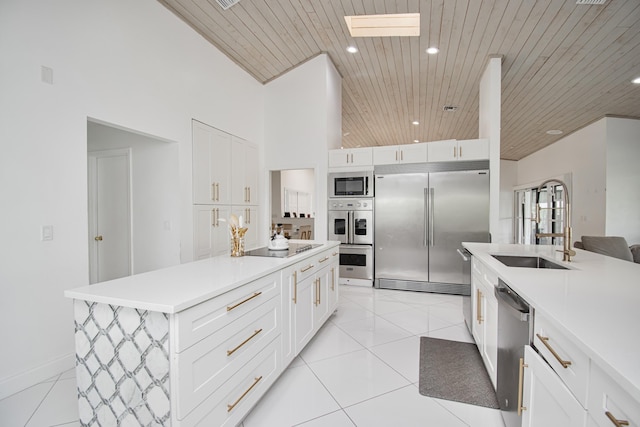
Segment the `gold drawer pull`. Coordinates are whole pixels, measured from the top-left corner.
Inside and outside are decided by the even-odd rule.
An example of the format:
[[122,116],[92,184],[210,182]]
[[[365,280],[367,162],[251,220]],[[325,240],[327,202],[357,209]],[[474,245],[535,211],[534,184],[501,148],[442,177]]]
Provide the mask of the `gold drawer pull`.
[[295,271],[293,272],[294,284],[294,291],[293,300],[294,304],[297,304],[297,271]]
[[626,420],[618,420],[611,412],[607,411],[606,410],[605,414],[612,422],[616,427],[628,426],[629,422]]
[[313,268],[315,266],[311,264],[306,267],[305,267],[300,270],[301,272],[305,272]]
[[542,342],[545,346],[552,354],[563,367],[564,368],[566,368],[572,364],[572,362],[563,360],[557,353],[550,345],[547,341],[549,340],[549,337],[544,337],[539,334],[535,334]]
[[231,355],[240,348],[257,335],[264,330],[261,328],[257,330],[250,336],[237,346],[231,350],[227,350],[227,356]]
[[232,306],[227,306],[227,312],[228,312],[247,302],[256,297],[260,295],[261,295],[262,292],[257,292],[253,295],[238,303]]
[[517,415],[521,417],[523,411],[528,409],[522,405],[523,395],[523,384],[524,368],[528,367],[528,365],[524,363],[524,359],[520,357],[519,362],[519,375],[518,394]]
[[320,258],[319,263],[322,263],[328,260],[329,258],[330,257],[325,257],[321,259]]
[[481,303],[482,293],[479,288],[478,290],[477,288],[476,303],[476,307],[477,321],[480,325],[482,322],[481,309],[482,305]]
[[262,378],[262,376],[255,378],[253,384],[236,400],[233,404],[227,405],[227,412],[228,412],[232,411],[235,406],[255,387]]

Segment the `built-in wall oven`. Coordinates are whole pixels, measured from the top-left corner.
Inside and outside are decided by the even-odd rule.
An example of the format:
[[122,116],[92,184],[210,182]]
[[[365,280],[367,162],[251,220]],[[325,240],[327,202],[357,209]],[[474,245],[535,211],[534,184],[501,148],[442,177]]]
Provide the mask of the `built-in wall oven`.
[[330,198],[336,198],[373,197],[373,171],[353,171],[351,172],[346,172],[330,173],[328,176],[328,190]]
[[363,285],[371,286],[373,282],[373,232],[374,228],[373,199],[369,198],[361,198],[357,199],[329,199],[328,223],[328,240],[336,240],[341,242],[340,249],[340,283],[344,284]]

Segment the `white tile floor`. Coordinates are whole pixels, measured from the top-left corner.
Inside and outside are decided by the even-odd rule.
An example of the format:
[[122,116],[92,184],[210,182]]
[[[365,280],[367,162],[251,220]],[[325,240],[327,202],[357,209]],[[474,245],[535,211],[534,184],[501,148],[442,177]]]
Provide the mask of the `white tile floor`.
[[[468,342],[473,342],[463,322],[461,297],[457,296],[385,290],[341,285],[339,308],[311,342],[292,363],[244,421],[243,427],[279,427],[294,426],[315,427],[440,426],[504,427],[499,411],[486,408],[425,397],[418,393],[419,336],[428,336]],[[51,379],[0,401],[0,426],[50,427],[55,426],[79,426],[74,371],[70,370]]]

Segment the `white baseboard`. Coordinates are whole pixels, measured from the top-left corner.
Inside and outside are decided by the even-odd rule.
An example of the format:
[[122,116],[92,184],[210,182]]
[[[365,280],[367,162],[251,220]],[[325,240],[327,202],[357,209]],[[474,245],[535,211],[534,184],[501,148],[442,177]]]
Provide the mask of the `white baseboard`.
[[40,366],[18,374],[0,379],[0,400],[46,380],[72,368],[75,366],[75,354],[71,354],[60,357]]

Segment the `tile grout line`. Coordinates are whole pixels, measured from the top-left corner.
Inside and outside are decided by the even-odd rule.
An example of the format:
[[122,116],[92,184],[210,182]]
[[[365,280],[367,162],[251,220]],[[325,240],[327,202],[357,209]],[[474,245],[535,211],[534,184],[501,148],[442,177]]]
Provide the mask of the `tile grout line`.
[[43,397],[30,416],[26,421],[24,425],[26,427],[27,427],[29,423],[39,409],[47,398],[55,386],[55,385],[58,381],[60,377],[64,373],[60,373],[60,375],[59,373],[54,381],[53,380],[51,386],[47,392]]

